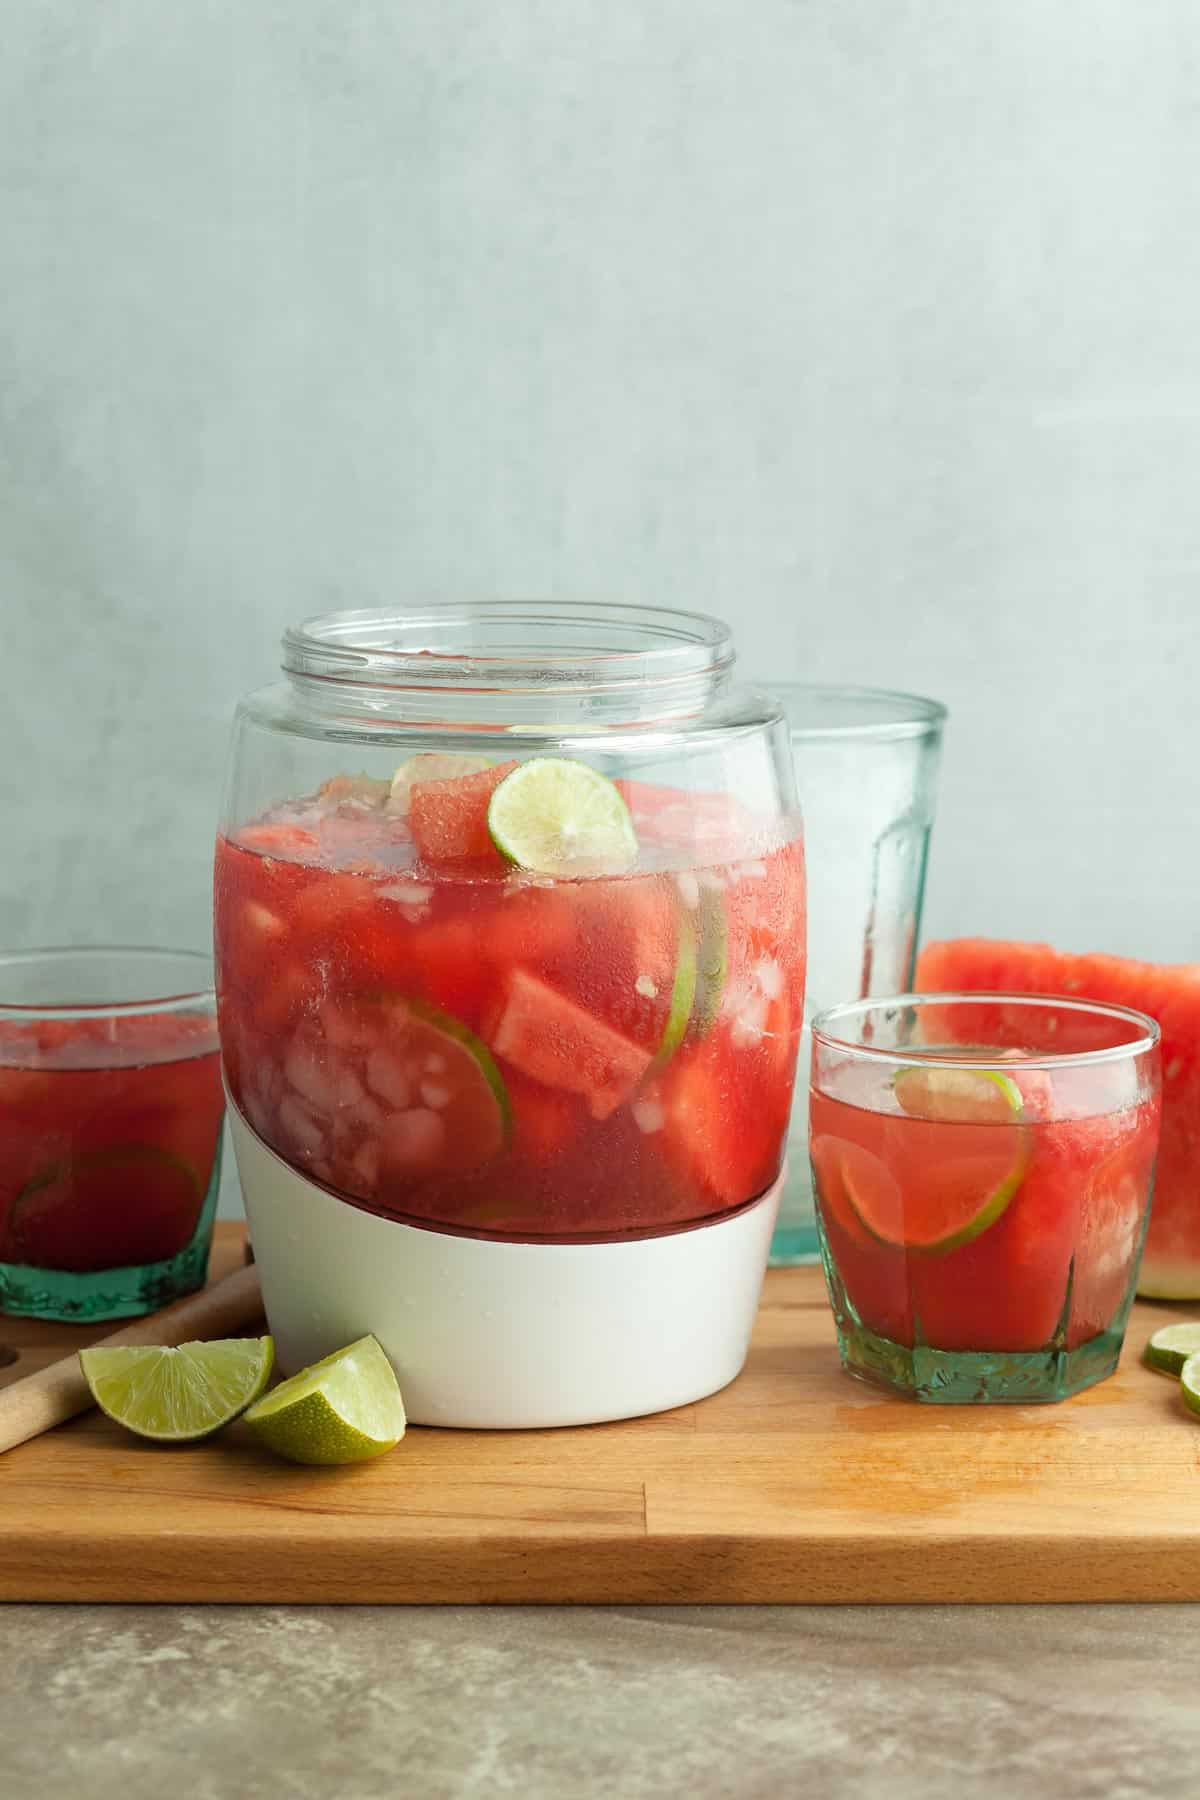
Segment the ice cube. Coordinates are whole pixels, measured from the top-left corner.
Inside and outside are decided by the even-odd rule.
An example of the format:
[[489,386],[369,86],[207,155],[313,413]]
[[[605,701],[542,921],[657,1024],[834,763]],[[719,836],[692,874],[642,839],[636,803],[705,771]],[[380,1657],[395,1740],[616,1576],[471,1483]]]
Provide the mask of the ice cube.
[[638,1128],[645,1134],[652,1134],[662,1129],[665,1123],[665,1110],[659,1101],[651,1098],[645,1098],[633,1103],[631,1110]]
[[367,1059],[365,1071],[368,1086],[377,1096],[395,1109],[407,1108],[411,1093],[410,1079],[399,1059],[386,1050],[376,1049],[371,1052]]
[[242,1096],[242,1102],[247,1117],[257,1133],[262,1137],[267,1138],[271,1135],[272,1111],[268,1099],[258,1084],[247,1085]]
[[732,989],[727,1005],[732,1021],[732,1042],[739,1047],[745,1047],[761,1040],[765,1034],[768,1009],[768,1000],[761,991],[748,992],[744,989]]
[[415,1109],[398,1113],[387,1124],[384,1131],[384,1145],[389,1159],[405,1168],[426,1167],[436,1162],[442,1152],[446,1135],[446,1125],[440,1113],[427,1109]]
[[363,1087],[355,1074],[350,1069],[345,1069],[336,1075],[334,1083],[334,1091],[337,1107],[342,1108],[355,1106],[365,1098]]
[[421,1098],[426,1106],[436,1111],[443,1110],[449,1103],[452,1096],[450,1089],[435,1082],[427,1080],[421,1083],[420,1090]]
[[395,881],[379,887],[377,891],[380,897],[394,900],[403,905],[414,908],[425,908],[433,897],[434,889],[428,885],[415,882]]
[[374,1189],[378,1181],[381,1167],[382,1153],[379,1143],[368,1139],[360,1145],[351,1161],[350,1166],[358,1180],[360,1186],[369,1190]]
[[689,871],[683,871],[676,874],[675,878],[677,887],[684,905],[693,910],[699,907],[700,901],[700,887],[696,876]]
[[337,1076],[324,1068],[317,1054],[309,1045],[294,1039],[284,1063],[284,1073],[290,1086],[315,1109],[331,1116],[338,1107]]
[[752,972],[757,985],[768,1000],[777,999],[783,991],[784,981],[783,973],[778,963],[768,957],[755,962]]
[[287,930],[286,922],[268,908],[256,901],[248,900],[243,907],[243,918],[247,930],[261,940],[268,941],[281,937]]
[[321,1010],[320,1030],[327,1044],[336,1048],[360,1049],[371,1040],[372,1031],[362,1015],[332,1003],[326,1003]]
[[324,1134],[320,1127],[295,1097],[290,1093],[281,1102],[279,1110],[279,1125],[282,1132],[295,1148],[311,1157],[324,1148]]

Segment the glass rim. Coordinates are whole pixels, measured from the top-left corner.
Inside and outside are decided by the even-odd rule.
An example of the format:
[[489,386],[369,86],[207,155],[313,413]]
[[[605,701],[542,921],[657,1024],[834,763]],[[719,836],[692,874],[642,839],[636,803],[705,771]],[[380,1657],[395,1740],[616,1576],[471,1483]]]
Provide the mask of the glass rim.
[[48,945],[21,951],[0,951],[0,981],[6,969],[44,964],[59,964],[71,957],[88,964],[101,959],[164,958],[204,971],[209,979],[202,984],[171,988],[171,992],[148,994],[131,1001],[11,1001],[0,998],[0,1017],[28,1022],[39,1018],[65,1020],[156,1015],[185,1010],[199,1002],[215,1011],[216,998],[212,955],[202,951],[145,945]]
[[[284,672],[307,680],[423,691],[445,687],[461,691],[573,689],[578,692],[608,692],[627,687],[708,679],[727,673],[734,661],[731,628],[712,614],[631,603],[492,598],[470,601],[423,601],[411,606],[341,610],[308,616],[285,630],[282,640]],[[477,644],[429,643],[429,637],[488,622],[498,627],[524,626],[550,634],[556,624],[578,634],[594,629],[597,642],[567,642],[556,648]],[[607,633],[623,633],[643,641],[623,648],[605,644]]]
[[[808,740],[864,739],[878,741],[935,736],[943,727],[949,715],[947,704],[902,690],[870,687],[858,684],[780,682],[765,678],[761,684],[767,692],[779,698],[790,738]],[[801,696],[854,702],[890,702],[901,712],[901,717],[872,721],[866,720],[814,726],[794,724],[788,714],[788,701]]]
[[1141,1035],[1126,1043],[1091,1050],[1067,1052],[1040,1051],[1032,1054],[1021,1053],[1021,1066],[1055,1068],[1092,1065],[1124,1059],[1157,1049],[1162,1031],[1153,1017],[1134,1009],[1106,1002],[1095,1002],[1068,995],[1009,992],[994,993],[951,991],[882,996],[838,1004],[821,1012],[810,1023],[811,1038],[833,1049],[874,1062],[952,1069],[963,1068],[966,1058],[940,1056],[909,1048],[883,1049],[837,1035],[829,1026],[859,1018],[874,1010],[909,1007],[915,1009],[928,1005],[970,1005],[995,1004],[1049,1008],[1117,1020],[1138,1027]]

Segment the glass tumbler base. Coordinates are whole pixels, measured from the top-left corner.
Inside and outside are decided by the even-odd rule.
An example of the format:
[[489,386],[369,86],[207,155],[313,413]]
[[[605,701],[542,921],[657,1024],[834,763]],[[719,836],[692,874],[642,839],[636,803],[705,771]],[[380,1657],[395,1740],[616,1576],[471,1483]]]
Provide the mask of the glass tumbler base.
[[945,1404],[984,1403],[1034,1404],[1061,1401],[1107,1378],[1117,1367],[1124,1334],[1109,1331],[1069,1350],[1050,1346],[1031,1352],[988,1351],[984,1352],[950,1351],[919,1345],[909,1348],[878,1335],[857,1322],[839,1322],[838,1341],[843,1367],[848,1373],[920,1402]]
[[172,1257],[146,1264],[82,1272],[46,1269],[0,1261],[0,1314],[82,1324],[146,1315],[204,1286],[206,1278],[220,1181],[221,1144],[219,1139],[210,1182],[191,1241]]

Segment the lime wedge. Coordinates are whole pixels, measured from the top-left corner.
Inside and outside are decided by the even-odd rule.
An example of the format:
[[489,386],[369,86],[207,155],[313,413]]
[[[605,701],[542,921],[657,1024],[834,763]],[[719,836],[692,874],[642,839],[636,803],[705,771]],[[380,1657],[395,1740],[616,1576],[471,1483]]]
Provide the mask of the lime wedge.
[[245,1420],[267,1447],[290,1461],[313,1465],[339,1465],[370,1459],[393,1449],[404,1435],[407,1420],[394,1370],[376,1339],[368,1334],[280,1384],[251,1408]]
[[1011,1077],[997,1070],[978,1068],[925,1068],[913,1066],[899,1071],[892,1082],[893,1092],[903,1111],[913,1117],[959,1123],[1011,1123],[1023,1110],[1022,1092]]
[[239,1416],[264,1391],[273,1363],[273,1339],[268,1337],[185,1343],[177,1347],[141,1346],[96,1347],[79,1352],[80,1365],[94,1401],[106,1415],[139,1436],[164,1442],[182,1443],[206,1437]]
[[1182,1400],[1187,1409],[1200,1417],[1200,1354],[1192,1354],[1184,1363],[1180,1372],[1180,1387]]
[[1149,1367],[1171,1375],[1179,1375],[1189,1358],[1200,1352],[1200,1320],[1162,1326],[1152,1334],[1145,1348],[1144,1360]]
[[629,809],[614,783],[588,765],[568,758],[533,758],[517,766],[494,790],[488,808],[488,831],[498,851],[508,862],[525,869],[553,875],[587,872],[621,873],[635,862],[637,841]]
[[412,789],[415,784],[447,780],[481,773],[493,766],[492,759],[469,753],[445,752],[426,752],[413,755],[398,766],[393,776],[387,802],[387,811],[405,818],[409,811]]

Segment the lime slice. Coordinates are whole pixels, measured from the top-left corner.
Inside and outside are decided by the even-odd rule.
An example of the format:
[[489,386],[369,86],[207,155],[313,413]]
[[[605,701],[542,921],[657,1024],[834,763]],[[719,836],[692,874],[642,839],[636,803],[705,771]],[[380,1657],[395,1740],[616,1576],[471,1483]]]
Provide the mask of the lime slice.
[[999,1220],[1022,1183],[1028,1160],[1028,1133],[1019,1123],[1023,1104],[1020,1090],[1012,1080],[992,1070],[912,1067],[898,1072],[891,1086],[908,1119],[891,1119],[884,1128],[885,1159],[863,1152],[852,1161],[843,1157],[841,1172],[845,1193],[865,1229],[884,1244],[944,1256],[976,1239]]
[[892,1082],[893,1093],[905,1113],[917,1118],[962,1123],[1010,1123],[1021,1114],[1024,1102],[1021,1090],[1011,1077],[997,1070],[976,1068],[924,1068],[915,1066],[899,1071]]
[[724,902],[719,892],[705,888],[702,892],[700,911],[700,941],[696,995],[694,1011],[694,1028],[697,1036],[703,1037],[711,1030],[719,1014],[725,988],[728,962],[728,929]]
[[493,766],[492,759],[469,753],[445,752],[426,752],[413,755],[398,766],[393,776],[387,802],[387,811],[404,818],[409,812],[412,788],[415,784],[447,780],[481,773]]
[[696,932],[689,919],[681,912],[679,922],[679,934],[675,972],[667,1019],[660,1044],[651,1067],[651,1073],[660,1070],[678,1050],[688,1030],[697,990],[698,961]]
[[488,808],[488,831],[498,851],[508,862],[525,869],[553,875],[598,870],[616,874],[629,868],[637,858],[637,840],[629,809],[614,783],[588,765],[568,758],[533,758],[517,766],[494,790]]
[[932,1147],[928,1161],[916,1179],[902,1185],[881,1160],[863,1151],[855,1163],[844,1159],[841,1171],[845,1194],[869,1235],[886,1245],[942,1256],[967,1245],[997,1223],[1020,1187],[1026,1167],[1025,1145],[1018,1139],[1009,1153],[984,1154],[939,1159]]
[[[430,1152],[431,1173],[462,1173],[490,1161],[506,1147],[511,1131],[511,1109],[505,1084],[491,1051],[462,1020],[412,997],[395,1001],[387,1047],[411,1081],[410,1109],[427,1115],[432,1110],[444,1126]],[[401,1167],[408,1159],[401,1153],[404,1111],[396,1110],[397,1127],[388,1146]]]
[[273,1339],[268,1337],[191,1342],[175,1347],[145,1346],[96,1347],[79,1352],[80,1366],[94,1400],[105,1414],[138,1436],[165,1442],[183,1443],[206,1437],[239,1416],[264,1390],[274,1361]]
[[1193,1413],[1200,1416],[1200,1354],[1193,1354],[1184,1363],[1180,1372],[1180,1389],[1184,1405]]
[[1200,1352],[1200,1320],[1162,1326],[1152,1334],[1145,1348],[1144,1360],[1149,1367],[1171,1375],[1179,1375],[1188,1359]]
[[400,1390],[392,1367],[377,1340],[368,1334],[280,1384],[251,1408],[245,1420],[265,1445],[287,1460],[310,1465],[341,1465],[375,1457],[393,1449],[405,1433],[406,1421]]

